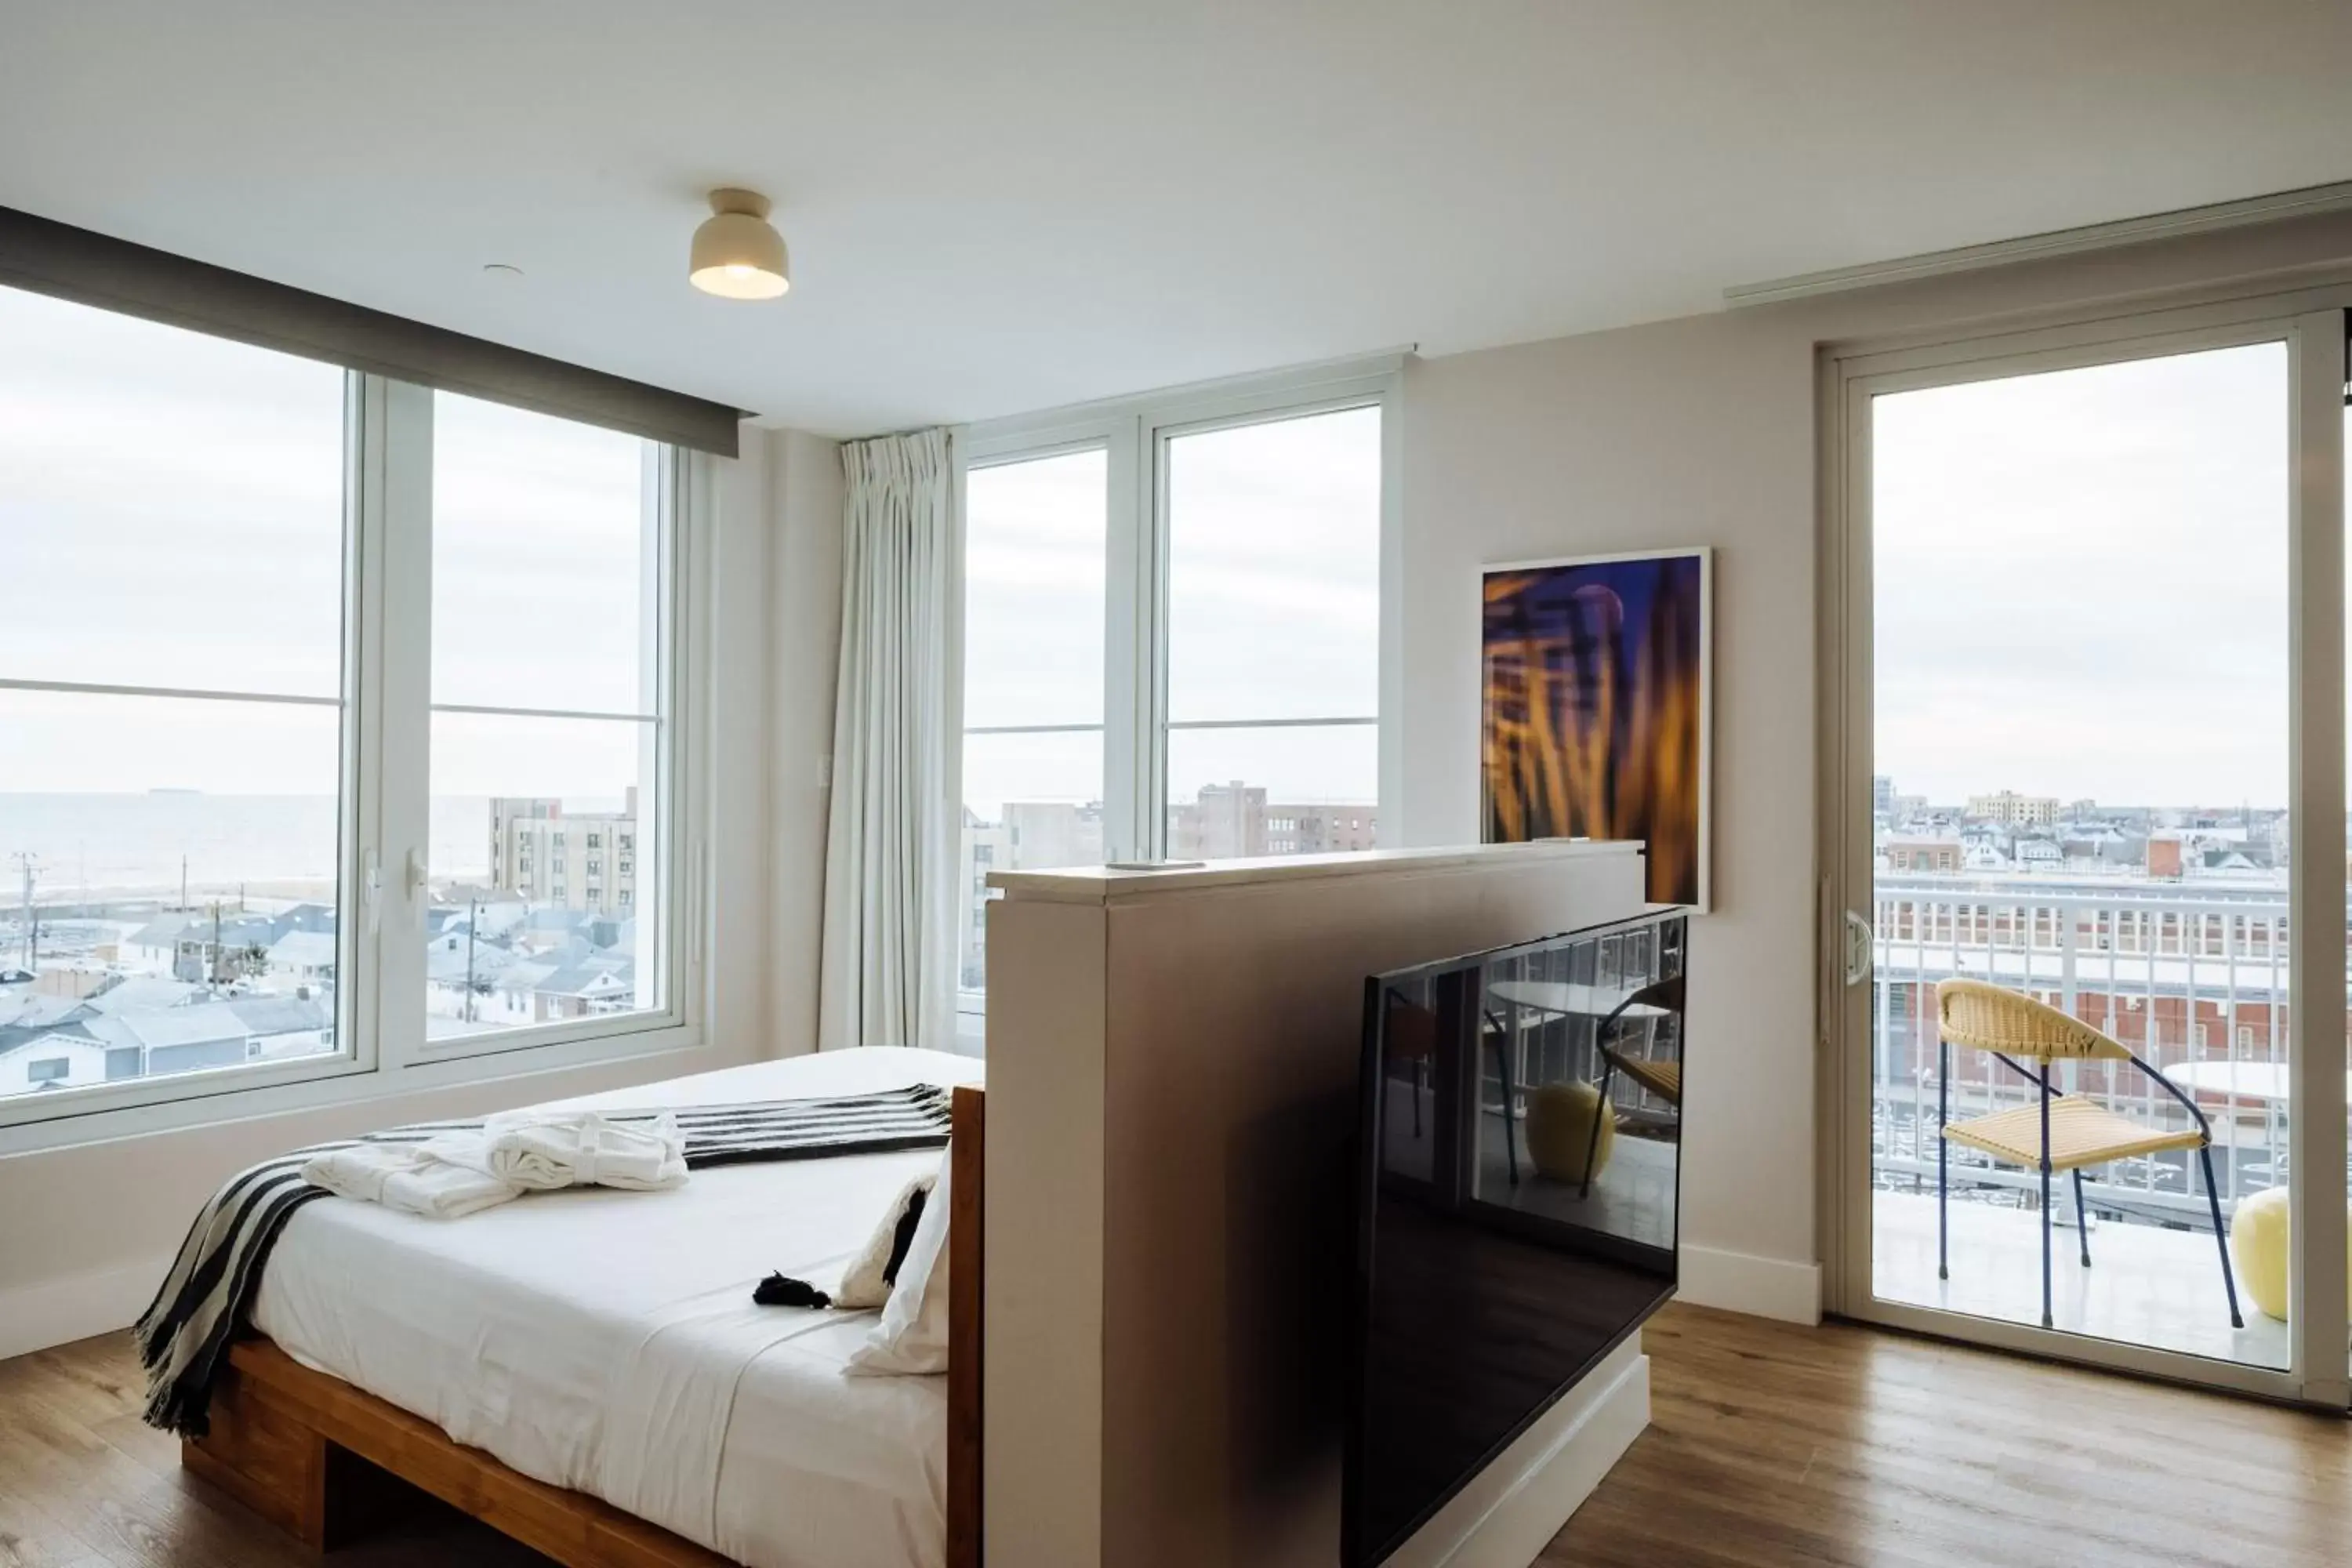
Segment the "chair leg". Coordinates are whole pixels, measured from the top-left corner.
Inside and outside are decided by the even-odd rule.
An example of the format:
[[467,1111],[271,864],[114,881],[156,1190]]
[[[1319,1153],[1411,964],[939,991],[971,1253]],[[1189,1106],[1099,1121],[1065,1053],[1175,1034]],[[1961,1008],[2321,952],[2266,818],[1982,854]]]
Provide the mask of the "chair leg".
[[1517,1161],[1514,1109],[1514,1090],[1507,1042],[1498,1039],[1496,1046],[1499,1080],[1501,1085],[1509,1184],[1514,1187],[1519,1184],[1519,1173]]
[[1613,1062],[1607,1062],[1604,1058],[1604,1069],[1599,1089],[1599,1096],[1589,1137],[1585,1173],[1579,1199],[1589,1198],[1595,1174],[1594,1164],[1602,1119],[1612,1115],[1610,1094],[1614,1070]]
[[1943,1134],[1948,1121],[1948,1084],[1950,1055],[1948,1042],[1939,1041],[1937,1173],[1938,1179],[1938,1280],[1948,1280],[1948,1144]]
[[2042,1141],[2040,1167],[2042,1210],[2042,1326],[2047,1329],[2054,1326],[2052,1306],[2052,1204],[2049,1119],[2050,1103],[2048,1088],[2045,1080],[2041,1100]]
[[2200,1148],[2202,1168],[2233,1328],[2242,1330],[2244,1326],[2239,1305],[2219,1203],[2218,1190],[2213,1173],[2210,1144]]
[[2088,1215],[2084,1194],[2083,1173],[2079,1166],[2072,1172],[2074,1200],[2076,1207],[2081,1263],[2085,1268],[2092,1266],[2087,1246]]

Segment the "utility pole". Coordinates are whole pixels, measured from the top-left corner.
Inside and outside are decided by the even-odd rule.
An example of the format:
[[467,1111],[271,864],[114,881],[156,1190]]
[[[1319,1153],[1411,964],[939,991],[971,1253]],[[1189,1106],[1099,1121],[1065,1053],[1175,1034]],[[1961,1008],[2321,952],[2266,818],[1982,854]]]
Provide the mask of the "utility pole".
[[470,1024],[476,1021],[476,990],[475,971],[476,938],[481,900],[478,897],[469,900],[469,912],[467,940],[467,965],[466,980],[466,1021]]
[[211,947],[210,986],[215,990],[221,983],[224,954],[222,951],[222,909],[220,900],[216,898],[212,903],[213,941]]
[[180,882],[179,910],[184,915],[189,907],[187,885],[188,874],[188,862],[187,858],[184,853],[182,858],[182,869]]
[[20,864],[22,874],[22,917],[25,928],[25,952],[23,967],[26,973],[35,973],[37,966],[37,923],[34,899],[37,865],[37,858],[29,851],[17,851],[13,858]]

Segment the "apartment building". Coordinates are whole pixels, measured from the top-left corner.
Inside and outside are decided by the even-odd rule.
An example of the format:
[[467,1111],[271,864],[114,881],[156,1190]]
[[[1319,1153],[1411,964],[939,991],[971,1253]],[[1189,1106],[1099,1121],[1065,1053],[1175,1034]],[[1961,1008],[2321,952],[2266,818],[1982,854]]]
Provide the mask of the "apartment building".
[[610,813],[567,813],[561,800],[544,797],[497,797],[490,802],[491,880],[496,889],[513,892],[530,903],[616,916],[634,913],[638,880],[637,791],[632,786],[621,811]]

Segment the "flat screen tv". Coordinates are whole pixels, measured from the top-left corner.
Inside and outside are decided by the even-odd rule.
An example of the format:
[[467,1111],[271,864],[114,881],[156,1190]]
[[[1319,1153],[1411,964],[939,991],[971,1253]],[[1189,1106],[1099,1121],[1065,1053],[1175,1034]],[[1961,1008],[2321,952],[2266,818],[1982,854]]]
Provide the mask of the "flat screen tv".
[[1366,985],[1342,1551],[1345,1568],[1381,1564],[1674,1293],[1676,1257],[1686,913],[1666,911],[1370,977]]

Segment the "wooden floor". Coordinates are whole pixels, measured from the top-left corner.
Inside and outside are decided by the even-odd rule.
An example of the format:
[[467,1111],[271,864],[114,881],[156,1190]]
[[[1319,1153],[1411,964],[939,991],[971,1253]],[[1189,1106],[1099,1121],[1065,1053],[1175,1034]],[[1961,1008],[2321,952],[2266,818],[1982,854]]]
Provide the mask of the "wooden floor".
[[[0,1568],[316,1568],[320,1559],[180,1468],[178,1441],[146,1426],[136,1413],[143,1403],[140,1368],[127,1333],[0,1363]],[[460,1516],[437,1510],[401,1527],[399,1534],[336,1552],[331,1561],[350,1568],[545,1568],[547,1560]]]
[[1809,1330],[1685,1307],[1669,1307],[1645,1332],[1653,1364],[1653,1425],[1538,1561],[1546,1568],[1790,1568],[1793,1565],[2099,1565],[2298,1568],[2352,1563],[2352,1423],[2311,1414],[1844,1326]]
[[[1539,1560],[1548,1568],[1813,1568],[1817,1565],[2217,1565],[2280,1568],[2352,1563],[2352,1427],[2343,1421],[1839,1326],[1814,1331],[1673,1306],[1650,1325],[1654,1424]],[[319,1561],[179,1470],[176,1444],[137,1421],[139,1375],[126,1338],[112,1336],[0,1363],[0,1568],[294,1568]],[[464,1520],[445,1515],[332,1556],[352,1568],[530,1568],[545,1561]]]

